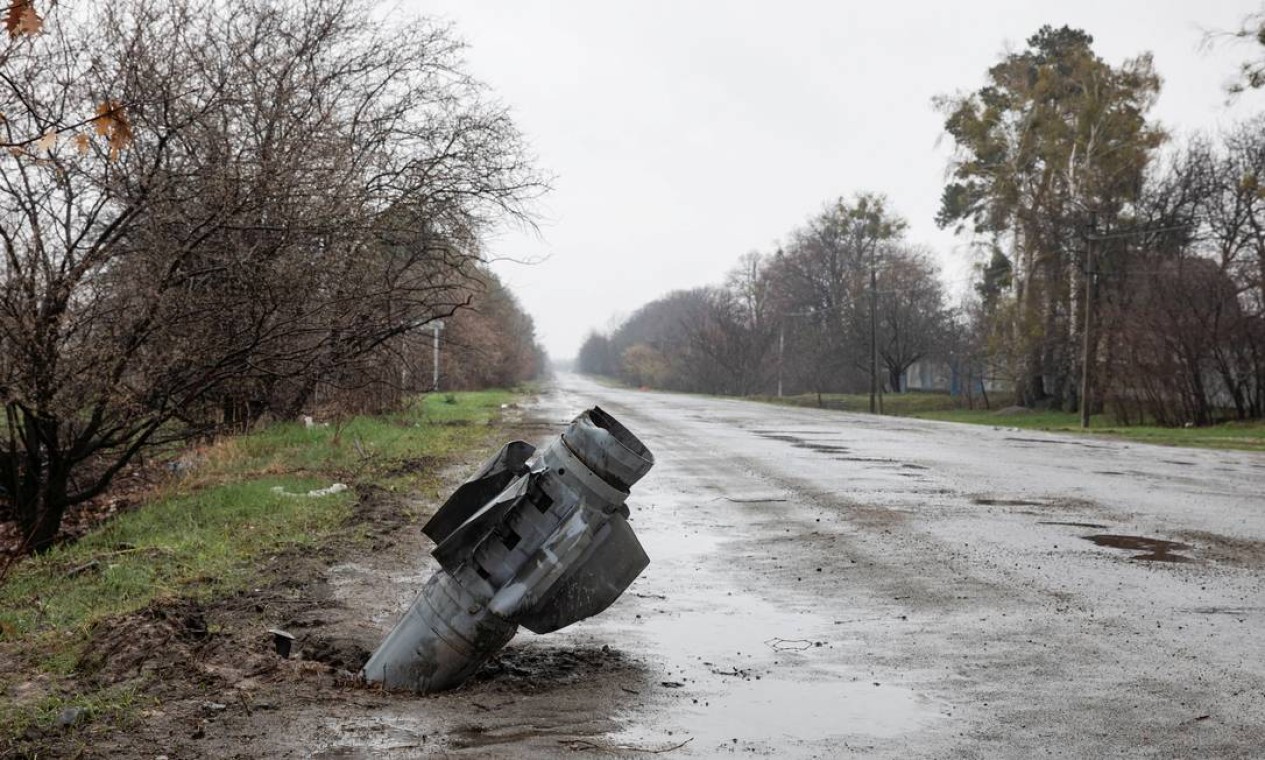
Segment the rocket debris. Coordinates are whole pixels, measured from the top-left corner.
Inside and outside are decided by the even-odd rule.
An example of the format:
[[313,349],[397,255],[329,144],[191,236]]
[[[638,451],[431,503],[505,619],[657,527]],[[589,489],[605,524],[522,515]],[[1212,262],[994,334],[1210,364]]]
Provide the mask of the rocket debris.
[[561,435],[539,450],[520,440],[506,445],[453,493],[422,530],[437,544],[432,553],[441,566],[364,667],[362,677],[387,688],[429,693],[457,687],[512,638],[520,624],[539,634],[555,631],[605,610],[650,563],[628,522],[628,491],[654,464],[653,454],[626,428],[597,406],[575,418]]

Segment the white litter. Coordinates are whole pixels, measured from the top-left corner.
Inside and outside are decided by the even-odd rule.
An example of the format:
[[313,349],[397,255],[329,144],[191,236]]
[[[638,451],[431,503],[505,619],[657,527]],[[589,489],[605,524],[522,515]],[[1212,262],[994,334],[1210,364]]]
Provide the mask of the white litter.
[[287,491],[282,487],[276,486],[271,489],[274,493],[286,496],[295,497],[321,497],[340,493],[349,490],[349,486],[342,483],[335,483],[325,488],[313,490],[306,493],[295,493]]

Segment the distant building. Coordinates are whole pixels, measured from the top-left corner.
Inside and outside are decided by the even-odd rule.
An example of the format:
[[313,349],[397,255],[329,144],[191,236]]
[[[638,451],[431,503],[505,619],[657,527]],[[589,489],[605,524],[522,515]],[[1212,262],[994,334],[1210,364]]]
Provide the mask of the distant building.
[[[965,394],[968,390],[977,395],[982,390],[989,393],[998,391],[1003,392],[1012,390],[1011,383],[990,368],[982,372],[978,370],[969,376],[950,363],[940,360],[927,359],[916,362],[908,368],[902,377],[901,391],[946,392],[956,396]],[[966,386],[968,382],[974,384],[970,390]]]

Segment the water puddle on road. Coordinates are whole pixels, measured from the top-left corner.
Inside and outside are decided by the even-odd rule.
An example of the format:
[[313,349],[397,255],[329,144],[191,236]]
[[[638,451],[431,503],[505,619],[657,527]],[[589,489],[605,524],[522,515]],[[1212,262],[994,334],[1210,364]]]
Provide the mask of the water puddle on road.
[[[680,706],[672,709],[678,729],[671,737],[647,734],[632,727],[610,736],[613,743],[633,746],[646,745],[669,738],[690,740],[690,753],[708,756],[720,749],[758,752],[761,745],[778,747],[780,752],[796,755],[788,746],[818,744],[851,736],[873,738],[897,737],[926,727],[942,717],[928,700],[907,689],[864,681],[851,681],[839,673],[835,680],[809,681],[776,679],[736,680],[721,692],[694,697],[683,692]],[[633,727],[637,722],[633,716],[628,716]]]
[[972,498],[972,503],[983,506],[1044,506],[1043,503],[1029,500],[1017,499],[974,498]]
[[[678,751],[681,755],[712,756],[720,752],[777,752],[779,756],[821,756],[826,746],[850,736],[888,738],[919,730],[943,718],[941,709],[931,700],[906,687],[884,682],[879,686],[863,671],[839,666],[856,641],[835,624],[838,610],[827,611],[807,598],[767,598],[739,584],[727,573],[720,575],[706,559],[728,553],[740,564],[746,545],[716,539],[717,527],[675,532],[646,531],[644,542],[655,563],[633,591],[649,601],[623,629],[624,640],[647,661],[664,666],[638,696],[649,702],[616,717],[626,728],[605,738],[612,747],[659,748],[690,741]],[[647,721],[645,709],[660,715]]]
[[385,757],[412,756],[421,754],[428,741],[434,746],[434,742],[429,734],[435,732],[435,727],[422,725],[416,719],[382,715],[337,719],[329,718],[308,737],[309,757],[321,760],[356,760]]
[[1152,561],[1178,563],[1194,562],[1193,558],[1175,553],[1192,549],[1190,545],[1177,542],[1145,537],[1109,534],[1100,534],[1081,537],[1098,545],[1143,553],[1129,558],[1135,561]]
[[897,736],[915,729],[931,720],[933,715],[927,704],[912,691],[897,687],[876,686],[871,682],[854,682],[838,680],[806,683],[796,681],[763,679],[736,684],[696,713],[706,719],[690,730],[706,746],[708,740],[759,739],[786,737],[804,741],[812,741],[850,734],[877,737]]

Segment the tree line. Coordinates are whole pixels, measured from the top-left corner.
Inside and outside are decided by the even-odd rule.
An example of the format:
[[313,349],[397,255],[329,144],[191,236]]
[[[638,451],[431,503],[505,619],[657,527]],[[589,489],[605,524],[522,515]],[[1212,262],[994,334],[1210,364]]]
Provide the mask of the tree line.
[[[511,382],[539,355],[529,319],[484,264],[479,241],[488,226],[508,219],[530,224],[529,204],[545,186],[511,118],[462,67],[459,43],[448,28],[425,20],[377,22],[371,8],[345,0],[243,0],[231,4],[173,0],[118,0],[49,11],[36,32],[10,38],[0,78],[0,129],[10,147],[0,164],[0,392],[5,414],[0,442],[0,501],[35,551],[52,543],[65,510],[99,495],[142,450],[272,415],[287,419],[318,404],[381,404],[410,382],[406,367],[425,360],[418,339],[435,320],[452,320],[452,334],[474,347],[457,360],[464,385]],[[83,133],[84,114],[97,114],[98,135]]]
[[734,394],[772,393],[778,385],[787,393],[859,392],[869,388],[876,374],[888,387],[900,387],[900,379],[913,363],[928,355],[950,329],[951,320],[944,293],[929,252],[903,240],[906,222],[888,208],[886,200],[876,194],[835,200],[790,234],[787,243],[772,254],[747,253],[720,286],[675,292],[642,307],[608,336],[590,334],[576,359],[580,371],[617,376],[632,384],[698,392]]
[[[1013,389],[1017,402],[1029,407],[1110,412],[1123,421],[1192,424],[1265,417],[1265,116],[1213,135],[1175,139],[1148,116],[1162,85],[1147,53],[1113,66],[1094,53],[1092,36],[1081,30],[1046,26],[988,70],[979,90],[936,99],[955,149],[936,222],[971,236],[981,257],[969,296],[950,308],[929,254],[904,240],[905,223],[878,194],[864,193],[828,204],[773,254],[749,254],[722,285],[674,293],[643,307],[608,335],[591,334],[577,358],[580,370],[617,376],[632,384],[713,393],[901,391],[903,372],[923,358],[948,366],[968,392],[992,377]],[[1259,63],[1245,63],[1237,90],[1260,88]],[[1253,16],[1240,34],[1264,42],[1262,17]]]

